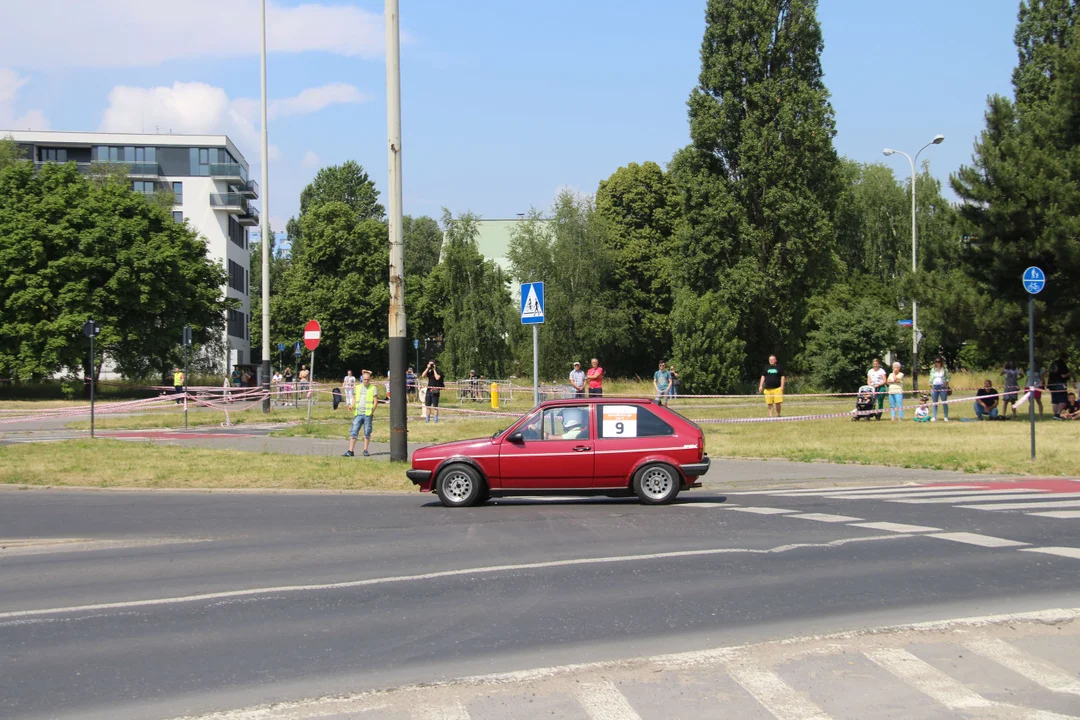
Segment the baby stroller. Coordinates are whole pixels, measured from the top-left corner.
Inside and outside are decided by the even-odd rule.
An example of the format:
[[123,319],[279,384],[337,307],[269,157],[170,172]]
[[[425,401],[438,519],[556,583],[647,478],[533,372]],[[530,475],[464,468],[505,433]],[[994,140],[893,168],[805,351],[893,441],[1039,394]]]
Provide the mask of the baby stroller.
[[880,421],[883,411],[878,411],[871,414],[875,407],[876,394],[874,388],[868,385],[864,385],[859,388],[856,400],[855,410],[860,413],[867,413],[865,414],[857,414],[852,417],[853,422],[862,419],[869,419],[873,417]]

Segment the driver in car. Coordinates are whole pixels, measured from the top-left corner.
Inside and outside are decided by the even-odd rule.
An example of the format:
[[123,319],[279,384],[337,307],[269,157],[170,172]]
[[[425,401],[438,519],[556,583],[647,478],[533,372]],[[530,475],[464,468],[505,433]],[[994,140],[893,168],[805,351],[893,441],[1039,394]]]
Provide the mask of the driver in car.
[[561,439],[578,439],[587,437],[588,431],[588,411],[583,409],[570,408],[562,411],[562,424],[564,431]]

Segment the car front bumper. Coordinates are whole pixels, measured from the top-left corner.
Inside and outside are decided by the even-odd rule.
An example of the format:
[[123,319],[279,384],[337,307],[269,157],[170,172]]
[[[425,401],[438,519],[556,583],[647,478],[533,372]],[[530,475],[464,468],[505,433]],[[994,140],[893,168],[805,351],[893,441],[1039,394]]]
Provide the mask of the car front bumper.
[[686,477],[699,477],[705,474],[709,470],[711,463],[709,456],[705,456],[701,462],[681,465],[680,469]]
[[430,481],[432,474],[432,470],[410,469],[406,471],[407,478],[415,485],[424,485]]

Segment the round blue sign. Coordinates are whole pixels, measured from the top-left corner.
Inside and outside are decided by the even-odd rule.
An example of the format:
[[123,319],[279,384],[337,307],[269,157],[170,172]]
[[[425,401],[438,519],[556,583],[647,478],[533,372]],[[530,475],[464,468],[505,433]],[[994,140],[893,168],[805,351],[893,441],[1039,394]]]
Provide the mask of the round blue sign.
[[1043,290],[1046,284],[1046,277],[1044,272],[1038,267],[1033,266],[1026,269],[1023,275],[1023,284],[1026,291],[1032,295],[1037,294]]

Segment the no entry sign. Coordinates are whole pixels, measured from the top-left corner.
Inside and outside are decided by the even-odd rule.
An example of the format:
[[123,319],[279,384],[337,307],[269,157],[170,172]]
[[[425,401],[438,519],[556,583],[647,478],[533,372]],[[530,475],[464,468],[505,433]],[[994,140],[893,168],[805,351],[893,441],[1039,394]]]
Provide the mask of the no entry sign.
[[314,351],[318,347],[321,336],[321,327],[318,321],[314,320],[310,320],[305,326],[304,333],[304,343],[308,350]]

